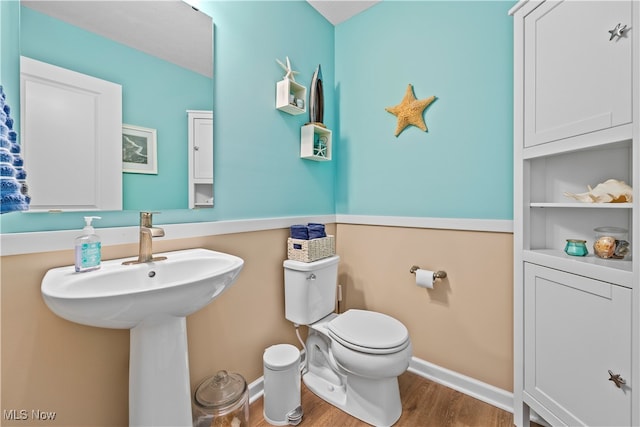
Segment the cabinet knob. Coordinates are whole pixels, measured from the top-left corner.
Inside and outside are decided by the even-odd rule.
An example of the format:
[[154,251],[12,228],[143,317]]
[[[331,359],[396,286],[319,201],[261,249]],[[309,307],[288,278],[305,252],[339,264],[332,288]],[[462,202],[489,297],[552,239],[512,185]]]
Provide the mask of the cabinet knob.
[[614,374],[611,370],[607,370],[610,376],[609,381],[611,381],[619,388],[620,388],[627,383],[626,382],[620,375],[621,374]]
[[618,38],[622,37],[627,28],[627,25],[621,26],[621,23],[618,23],[614,28],[608,31],[611,35],[609,41],[610,39],[610,41],[614,39],[614,37],[618,37]]
[[199,146],[194,146],[194,151],[198,151],[199,150]]

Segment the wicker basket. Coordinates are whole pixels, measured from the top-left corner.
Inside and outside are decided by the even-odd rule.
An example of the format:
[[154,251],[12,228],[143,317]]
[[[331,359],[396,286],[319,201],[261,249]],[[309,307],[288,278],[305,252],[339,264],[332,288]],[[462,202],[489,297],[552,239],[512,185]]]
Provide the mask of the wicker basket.
[[333,235],[330,235],[326,237],[308,240],[288,238],[288,258],[292,260],[304,262],[312,262],[324,258],[329,257],[335,254],[335,239]]

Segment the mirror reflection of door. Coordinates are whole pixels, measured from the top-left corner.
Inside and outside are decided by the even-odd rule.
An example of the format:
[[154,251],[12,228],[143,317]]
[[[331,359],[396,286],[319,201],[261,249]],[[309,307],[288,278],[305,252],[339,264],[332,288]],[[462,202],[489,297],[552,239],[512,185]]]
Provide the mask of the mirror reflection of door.
[[30,210],[121,210],[122,203],[121,148],[122,89],[120,85],[21,56],[21,97],[22,145],[25,163],[29,165],[28,181],[31,198]]

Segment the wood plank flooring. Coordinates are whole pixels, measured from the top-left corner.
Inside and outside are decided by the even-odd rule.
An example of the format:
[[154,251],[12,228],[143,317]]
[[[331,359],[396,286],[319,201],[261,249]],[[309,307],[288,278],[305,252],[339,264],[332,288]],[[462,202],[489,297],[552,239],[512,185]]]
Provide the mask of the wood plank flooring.
[[[399,377],[399,384],[403,408],[402,416],[394,426],[405,427],[445,427],[449,426],[506,427],[513,427],[513,417],[511,413],[502,410],[459,392],[423,378],[413,373],[406,372]],[[299,426],[304,427],[314,426],[323,427],[363,427],[369,425],[336,408],[316,396],[302,384],[301,404],[305,413]],[[271,425],[264,420],[263,413],[263,400],[261,397],[250,406],[250,427],[267,427]]]

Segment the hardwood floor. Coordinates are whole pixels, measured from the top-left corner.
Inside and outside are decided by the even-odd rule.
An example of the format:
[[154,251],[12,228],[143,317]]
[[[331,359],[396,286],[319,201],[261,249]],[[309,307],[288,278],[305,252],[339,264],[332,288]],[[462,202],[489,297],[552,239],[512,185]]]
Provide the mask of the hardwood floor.
[[[399,384],[404,413],[394,426],[419,427],[473,426],[484,427],[513,427],[513,418],[512,414],[456,391],[411,373],[406,372],[399,377]],[[304,413],[302,421],[298,426],[343,427],[360,427],[369,425],[336,408],[316,396],[306,388],[303,383],[301,401]],[[250,427],[267,427],[271,425],[264,420],[263,413],[263,399],[260,398],[250,406]]]

